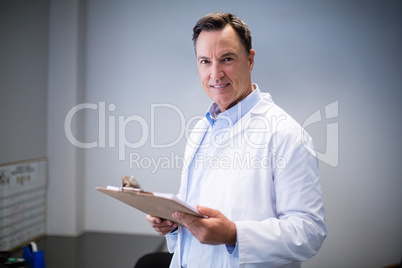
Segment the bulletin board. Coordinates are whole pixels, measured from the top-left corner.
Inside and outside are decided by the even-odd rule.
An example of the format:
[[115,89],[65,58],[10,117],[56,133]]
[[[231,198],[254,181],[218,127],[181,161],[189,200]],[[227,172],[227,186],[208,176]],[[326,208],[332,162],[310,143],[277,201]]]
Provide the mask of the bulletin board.
[[47,161],[45,157],[40,159],[36,159],[0,165],[0,251],[10,251],[18,247],[22,246],[39,237],[45,235],[46,229],[46,203],[47,181]]

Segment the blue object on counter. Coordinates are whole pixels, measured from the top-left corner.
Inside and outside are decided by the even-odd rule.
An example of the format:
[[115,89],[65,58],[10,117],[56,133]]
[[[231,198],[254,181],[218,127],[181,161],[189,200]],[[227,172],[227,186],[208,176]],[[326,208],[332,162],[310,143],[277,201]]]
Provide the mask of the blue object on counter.
[[24,247],[23,252],[23,257],[28,267],[33,268],[45,268],[44,253],[43,251],[38,251],[37,246],[35,242],[31,242],[30,245]]

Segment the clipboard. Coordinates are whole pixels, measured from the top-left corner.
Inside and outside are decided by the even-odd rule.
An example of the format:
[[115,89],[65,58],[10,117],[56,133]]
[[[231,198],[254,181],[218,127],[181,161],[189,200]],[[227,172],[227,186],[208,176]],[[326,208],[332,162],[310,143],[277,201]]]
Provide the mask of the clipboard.
[[[172,217],[172,214],[177,211],[200,217],[206,217],[198,212],[197,210],[176,197],[176,195],[167,193],[163,193],[147,192],[143,190],[135,180],[134,177],[129,177],[125,176],[123,179],[123,186],[119,187],[109,186],[105,188],[100,187],[96,187],[97,190],[147,214],[176,222],[179,226],[183,226],[182,223]],[[129,178],[130,183],[127,182]]]

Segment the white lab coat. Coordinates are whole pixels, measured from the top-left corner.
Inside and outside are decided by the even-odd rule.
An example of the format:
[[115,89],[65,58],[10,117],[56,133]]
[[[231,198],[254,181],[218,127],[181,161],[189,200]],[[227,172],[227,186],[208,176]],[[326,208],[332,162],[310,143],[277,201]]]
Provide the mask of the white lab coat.
[[[236,224],[237,236],[236,254],[229,254],[225,246],[210,246],[192,242],[194,256],[189,256],[189,262],[194,261],[193,267],[207,267],[199,255],[205,255],[204,261],[213,258],[222,258],[221,265],[228,267],[301,267],[300,262],[307,260],[317,253],[327,234],[324,218],[324,210],[317,161],[310,136],[285,112],[274,104],[269,94],[263,92],[263,98],[235,124],[214,154],[214,159],[206,168],[200,191],[200,205],[217,209]],[[187,165],[184,166],[178,198],[186,200],[189,159],[197,161],[194,156],[208,126],[207,120],[201,120],[194,129],[188,140],[184,158]],[[166,235],[169,251],[175,253],[170,267],[180,267],[180,228],[177,235]]]

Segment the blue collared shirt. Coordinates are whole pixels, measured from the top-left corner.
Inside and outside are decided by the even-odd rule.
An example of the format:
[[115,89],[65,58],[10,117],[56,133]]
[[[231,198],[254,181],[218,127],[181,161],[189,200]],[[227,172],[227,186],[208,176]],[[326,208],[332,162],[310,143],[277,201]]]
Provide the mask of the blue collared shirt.
[[[206,117],[210,125],[206,134],[203,139],[189,168],[189,177],[188,186],[185,202],[194,207],[199,201],[199,191],[204,175],[205,170],[203,166],[207,162],[210,157],[213,157],[216,147],[225,140],[231,128],[247,113],[259,102],[262,96],[258,86],[254,83],[255,90],[239,103],[224,112],[221,112],[217,104],[213,103],[208,110]],[[188,254],[191,248],[191,244],[195,238],[188,229],[182,227],[181,262],[183,267],[187,267]],[[237,247],[227,246],[229,253],[234,254],[238,254]]]

